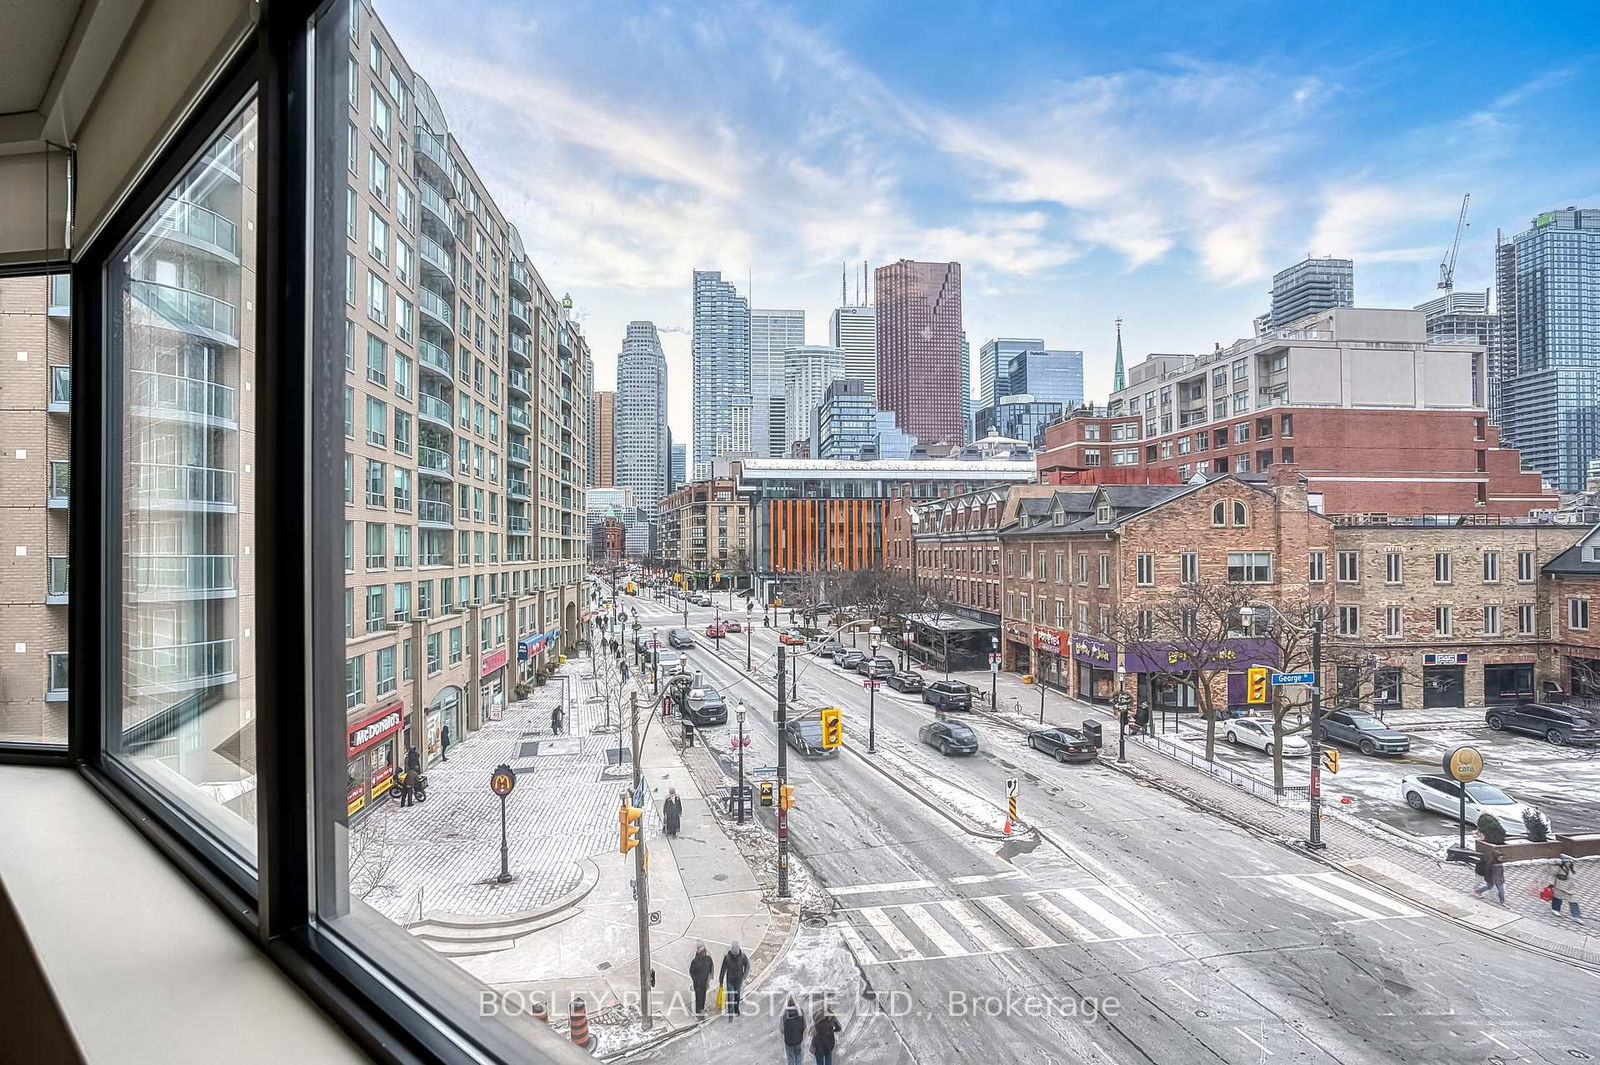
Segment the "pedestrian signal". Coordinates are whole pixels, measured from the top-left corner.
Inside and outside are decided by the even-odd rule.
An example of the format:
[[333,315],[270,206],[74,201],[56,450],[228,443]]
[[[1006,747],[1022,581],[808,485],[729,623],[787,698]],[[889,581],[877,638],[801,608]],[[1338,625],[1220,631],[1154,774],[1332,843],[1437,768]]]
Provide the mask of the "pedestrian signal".
[[1337,773],[1339,762],[1339,751],[1333,748],[1324,748],[1322,752],[1322,760],[1324,768],[1331,773]]
[[621,853],[626,854],[639,845],[643,810],[624,802],[619,813],[619,824],[620,828],[619,849]]
[[765,780],[759,783],[760,801],[760,805],[764,807],[771,807],[774,802],[774,782]]
[[820,719],[822,730],[822,736],[821,745],[823,749],[835,749],[842,746],[842,711],[838,708],[823,708],[820,712]]
[[1270,675],[1270,671],[1265,667],[1252,667],[1247,671],[1246,694],[1246,701],[1251,704],[1263,704],[1267,702],[1267,693]]

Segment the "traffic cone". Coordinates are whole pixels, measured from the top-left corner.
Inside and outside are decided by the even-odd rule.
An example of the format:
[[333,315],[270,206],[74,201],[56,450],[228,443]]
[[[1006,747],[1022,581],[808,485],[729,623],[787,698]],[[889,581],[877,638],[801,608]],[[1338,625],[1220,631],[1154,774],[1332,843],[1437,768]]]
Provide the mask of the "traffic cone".
[[1008,816],[1004,823],[1003,830],[1003,835],[1010,836],[1012,833],[1012,823]]

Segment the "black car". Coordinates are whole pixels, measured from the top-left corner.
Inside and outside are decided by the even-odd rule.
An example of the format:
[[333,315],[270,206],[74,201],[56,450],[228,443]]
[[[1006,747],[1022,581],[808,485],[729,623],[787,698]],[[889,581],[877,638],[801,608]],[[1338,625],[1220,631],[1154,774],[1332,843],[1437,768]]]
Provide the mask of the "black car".
[[695,635],[687,628],[673,628],[668,635],[668,643],[672,648],[681,649],[689,649],[695,646]]
[[1518,705],[1491,708],[1486,713],[1486,721],[1491,729],[1517,731],[1540,737],[1555,745],[1577,742],[1594,742],[1600,739],[1600,720],[1590,713],[1579,708],[1541,703],[1526,703]]
[[1333,711],[1323,715],[1322,732],[1324,739],[1357,748],[1364,754],[1400,754],[1409,750],[1410,736],[1385,726],[1379,719],[1358,711]]
[[1027,738],[1028,746],[1043,753],[1053,756],[1057,762],[1092,762],[1098,757],[1099,747],[1091,743],[1080,733],[1065,728],[1048,728],[1030,733]]
[[856,672],[870,679],[876,679],[880,680],[888,677],[895,672],[895,664],[892,659],[882,656],[876,657],[863,657],[854,667]]
[[826,749],[822,747],[822,726],[819,718],[814,715],[790,720],[785,725],[785,740],[790,747],[802,755],[821,757],[835,757],[838,752],[838,748]]
[[815,653],[820,657],[829,658],[835,657],[838,653],[844,649],[842,644],[838,640],[829,639],[818,644],[815,649]]
[[919,731],[918,736],[921,742],[937,749],[946,756],[953,754],[976,754],[979,748],[978,739],[975,732],[967,725],[957,722],[936,721],[923,726]]
[[691,689],[685,701],[684,715],[697,726],[725,724],[728,718],[726,700],[717,688],[707,686],[699,689]]
[[846,649],[835,654],[834,661],[840,667],[853,670],[866,656],[863,651],[852,649]]
[[924,689],[924,681],[921,675],[913,671],[891,673],[884,681],[889,687],[904,693],[921,693]]
[[923,701],[938,710],[971,710],[972,696],[970,687],[959,681],[936,681],[923,687],[922,694]]

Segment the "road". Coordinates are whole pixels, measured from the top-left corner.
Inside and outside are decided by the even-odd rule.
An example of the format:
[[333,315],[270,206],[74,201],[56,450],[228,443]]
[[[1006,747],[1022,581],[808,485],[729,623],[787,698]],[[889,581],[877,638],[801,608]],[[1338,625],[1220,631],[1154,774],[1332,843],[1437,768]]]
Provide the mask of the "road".
[[[845,708],[849,751],[837,758],[797,764],[798,805],[790,821],[797,852],[840,902],[832,925],[854,954],[880,1003],[905,1015],[860,1020],[847,1032],[841,1061],[1142,1062],[1329,1062],[1583,1060],[1600,1050],[1600,976],[1469,933],[1102,766],[1058,765],[1033,752],[1009,729],[975,720],[983,751],[970,759],[945,759],[915,740],[930,714],[917,698],[881,690],[875,703],[879,755],[864,754],[867,698],[858,677],[816,660],[802,666],[800,710],[824,702]],[[749,704],[747,765],[768,762],[774,750],[773,699],[744,669],[744,639],[731,637],[722,659],[703,645],[690,658],[731,700]],[[770,1044],[776,1061],[775,1019],[765,1017],[707,1027],[647,1055],[656,1061],[755,1060],[750,1047]],[[982,839],[917,796],[998,815],[1007,777],[1019,779],[1022,816],[1043,835],[1032,841]],[[757,629],[751,646],[757,664],[776,653],[775,631]],[[726,758],[732,753],[724,730],[708,730],[707,741]],[[702,631],[712,611],[690,609],[690,627]],[[642,600],[641,617],[648,627],[660,607]]]

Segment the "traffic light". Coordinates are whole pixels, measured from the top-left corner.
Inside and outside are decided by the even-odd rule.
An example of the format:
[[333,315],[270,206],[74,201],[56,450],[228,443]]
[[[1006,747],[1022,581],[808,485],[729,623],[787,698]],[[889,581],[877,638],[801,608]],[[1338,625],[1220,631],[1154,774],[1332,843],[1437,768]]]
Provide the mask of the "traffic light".
[[779,802],[780,809],[786,810],[791,809],[794,805],[794,796],[795,786],[791,784],[785,784],[780,787]]
[[823,749],[834,749],[842,746],[842,711],[838,708],[822,708],[820,712],[820,720],[822,731],[821,745]]
[[1322,749],[1322,760],[1324,768],[1331,773],[1338,773],[1339,755],[1338,750],[1331,747]]
[[619,849],[621,853],[626,854],[639,845],[643,810],[624,803],[619,812]]
[[1265,667],[1252,667],[1247,670],[1246,695],[1246,702],[1252,704],[1263,704],[1267,702],[1267,694],[1270,671]]

